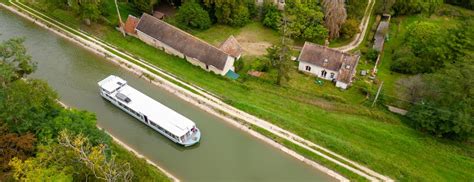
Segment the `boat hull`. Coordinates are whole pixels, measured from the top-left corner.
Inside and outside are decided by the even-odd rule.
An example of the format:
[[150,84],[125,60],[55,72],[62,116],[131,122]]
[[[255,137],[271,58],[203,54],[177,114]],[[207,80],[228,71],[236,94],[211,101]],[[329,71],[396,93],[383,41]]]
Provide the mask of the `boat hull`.
[[185,147],[188,147],[200,142],[201,134],[200,130],[197,128],[196,127],[197,130],[188,141],[182,142],[168,135],[164,132],[156,128],[142,118],[132,113],[123,107],[119,105],[118,101],[112,99],[111,96],[108,95],[102,91],[100,91],[100,95],[101,95],[103,99],[105,99],[114,105],[130,115],[141,122],[159,133],[175,143],[181,145]]

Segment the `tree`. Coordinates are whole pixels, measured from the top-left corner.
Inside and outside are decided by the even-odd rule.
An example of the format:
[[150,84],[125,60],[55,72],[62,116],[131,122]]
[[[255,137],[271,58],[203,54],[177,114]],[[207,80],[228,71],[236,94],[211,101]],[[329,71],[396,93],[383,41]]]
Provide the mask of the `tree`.
[[379,52],[378,51],[374,49],[370,49],[366,54],[366,58],[370,61],[374,62],[375,63],[379,55]]
[[417,21],[407,27],[407,31],[404,42],[406,46],[396,50],[393,56],[394,61],[391,66],[392,70],[397,72],[414,74],[421,73],[431,73],[443,67],[449,58],[452,57],[446,42],[451,41],[447,39],[449,33],[438,25],[431,22],[427,22]]
[[101,0],[67,0],[67,5],[73,9],[83,20],[85,20],[87,25],[90,25],[91,20],[92,21],[97,21],[100,17],[102,13],[101,7],[103,3]]
[[430,16],[436,12],[443,4],[443,0],[425,0],[424,2],[423,0],[421,4],[422,8],[422,12],[429,16]]
[[107,134],[100,130],[96,129],[96,118],[94,114],[86,111],[73,110],[66,109],[62,109],[55,118],[48,121],[41,125],[41,127],[38,132],[38,137],[43,140],[47,140],[57,138],[61,130],[67,129],[72,134],[76,135],[81,133],[88,137],[89,142],[93,145],[104,144],[110,145],[111,139]]
[[443,4],[443,0],[396,0],[396,1],[393,6],[394,12],[398,15],[406,15],[415,14],[423,12],[429,15],[431,15]]
[[396,0],[383,0],[382,3],[377,3],[380,4],[380,7],[378,7],[378,13],[386,13],[390,14],[392,10],[393,5],[395,4]]
[[339,38],[341,26],[345,23],[347,16],[347,15],[345,7],[344,0],[322,0],[322,5],[324,9],[325,19],[325,24],[326,26],[329,30],[329,38],[331,39]]
[[160,0],[130,0],[130,3],[138,9],[143,12],[150,13],[154,12],[153,11],[153,7],[160,2],[158,1]]
[[289,54],[290,49],[289,48],[286,44],[279,44],[275,45],[270,46],[272,47],[267,48],[267,53],[266,58],[270,60],[272,67],[276,69],[277,71],[277,77],[276,82],[278,85],[282,85],[283,81],[283,80],[287,81],[290,79],[289,74],[289,72],[291,68],[291,62]]
[[448,67],[439,72],[433,74],[429,74],[424,77],[424,82],[427,87],[422,95],[420,100],[408,112],[407,116],[413,123],[414,127],[420,130],[434,135],[440,137],[455,139],[465,139],[474,136],[474,66],[470,63],[463,62]]
[[250,21],[250,15],[253,13],[248,10],[250,9],[255,9],[253,0],[241,0],[243,1],[235,0],[203,0],[205,7],[208,8],[211,15],[214,16],[218,23],[231,25],[232,26],[239,26],[239,27],[243,26]]
[[186,1],[179,9],[176,15],[176,17],[177,21],[186,26],[192,27],[193,28],[204,29],[208,29],[211,25],[211,21],[208,12],[203,9],[200,4],[192,0],[188,1]]
[[66,130],[62,130],[59,137],[59,144],[72,152],[76,159],[77,159],[89,169],[90,169],[96,178],[102,180],[110,182],[117,181],[131,181],[133,174],[128,163],[116,161],[116,155],[110,155],[110,158],[106,154],[106,150],[105,145],[101,144],[96,146],[92,146],[88,141],[88,139],[81,134],[75,136],[71,134]]
[[413,103],[414,102],[419,102],[422,98],[424,91],[428,89],[425,84],[422,75],[415,75],[407,78],[404,78],[397,81],[397,90],[399,90],[399,92],[397,92],[398,96],[409,102]]
[[23,135],[20,135],[16,133],[11,133],[8,128],[3,122],[0,128],[0,171],[8,171],[9,167],[8,163],[11,159],[15,157],[24,160],[33,154],[35,149],[34,145],[36,141],[36,137],[31,133],[27,133]]
[[35,133],[41,129],[43,124],[54,118],[60,107],[56,101],[57,95],[45,82],[38,80],[17,80],[9,85],[6,89],[0,91],[0,115],[0,120],[3,120],[8,126],[11,131],[21,133],[31,132]]
[[26,49],[23,44],[25,39],[19,38],[14,38],[0,43],[0,82],[2,87],[6,87],[6,84],[24,77],[29,74],[36,70],[36,63],[31,61],[31,57],[26,53]]
[[328,35],[328,30],[323,26],[324,20],[323,22],[324,15],[321,11],[321,8],[314,3],[305,3],[294,1],[289,1],[285,6],[286,15],[288,24],[287,26],[288,36],[298,39],[303,39],[314,42],[321,42],[325,40]]
[[358,24],[357,20],[352,19],[348,19],[342,26],[340,31],[341,37],[345,39],[349,39],[353,37],[355,35],[360,32],[359,26],[359,22]]
[[23,161],[17,158],[13,158],[9,163],[14,170],[14,178],[18,181],[55,181],[72,182],[73,180],[72,173],[65,172],[63,166],[45,166],[42,160],[36,160],[36,158],[30,159]]
[[264,26],[269,27],[276,30],[278,29],[281,23],[282,16],[281,13],[276,6],[272,3],[265,3],[263,7],[263,17],[262,22]]

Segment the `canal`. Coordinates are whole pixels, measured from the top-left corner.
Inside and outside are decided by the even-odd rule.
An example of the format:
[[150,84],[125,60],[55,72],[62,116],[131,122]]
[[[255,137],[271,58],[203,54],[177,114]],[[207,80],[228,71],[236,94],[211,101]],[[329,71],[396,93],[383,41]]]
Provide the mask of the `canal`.
[[[59,93],[61,101],[70,106],[96,113],[98,121],[98,125],[134,149],[184,181],[335,181],[331,177],[295,159],[275,148],[245,133],[216,117],[180,99],[164,90],[145,81],[104,59],[36,25],[0,8],[0,40],[4,40],[14,37],[24,37],[28,52],[38,64],[38,69],[31,77],[45,80]],[[203,136],[200,144],[190,148],[184,148],[176,145],[104,100],[99,96],[97,82],[111,74],[115,74],[127,80],[129,84],[148,95],[194,121],[201,130]]]

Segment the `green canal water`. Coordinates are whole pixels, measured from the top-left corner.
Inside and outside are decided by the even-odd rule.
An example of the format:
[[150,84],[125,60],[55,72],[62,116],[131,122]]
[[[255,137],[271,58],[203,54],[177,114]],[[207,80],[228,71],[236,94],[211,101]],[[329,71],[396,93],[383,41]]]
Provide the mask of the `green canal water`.
[[[184,181],[334,181],[334,179],[319,171],[293,158],[279,150],[245,133],[216,117],[180,99],[164,90],[152,85],[132,74],[102,58],[52,33],[5,10],[0,9],[0,40],[4,40],[14,37],[24,37],[28,52],[38,64],[38,70],[31,77],[45,80],[59,93],[61,101],[70,106],[96,113],[98,120],[98,125],[134,149]],[[201,143],[194,147],[186,148],[178,146],[156,132],[134,119],[104,100],[99,96],[97,82],[111,74],[115,74],[127,80],[129,84],[148,95],[194,121],[203,133]]]

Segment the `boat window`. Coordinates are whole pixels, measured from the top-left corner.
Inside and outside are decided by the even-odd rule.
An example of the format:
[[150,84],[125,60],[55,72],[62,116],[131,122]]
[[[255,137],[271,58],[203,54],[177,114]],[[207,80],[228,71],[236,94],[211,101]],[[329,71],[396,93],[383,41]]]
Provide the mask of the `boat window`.
[[131,102],[131,99],[125,95],[121,93],[117,93],[116,96],[118,99],[127,103]]

